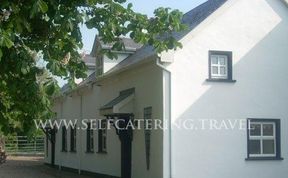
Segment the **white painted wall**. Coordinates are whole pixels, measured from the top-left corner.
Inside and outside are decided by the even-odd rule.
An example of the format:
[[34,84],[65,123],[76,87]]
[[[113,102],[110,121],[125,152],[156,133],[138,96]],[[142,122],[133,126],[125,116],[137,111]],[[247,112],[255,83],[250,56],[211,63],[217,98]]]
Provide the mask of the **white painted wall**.
[[108,56],[104,55],[103,62],[104,62],[103,64],[104,66],[103,71],[104,73],[108,71],[122,61],[130,55],[127,53],[118,53],[117,56],[118,54],[118,58],[116,59],[112,59],[112,60],[107,57]]
[[[152,117],[156,119],[162,119],[162,73],[160,69],[154,65],[148,64],[140,68],[136,68],[122,75],[118,75],[113,77],[113,79],[103,82],[101,88],[101,93],[106,93],[102,95],[100,100],[102,103],[106,103],[119,95],[119,91],[134,87],[135,87],[134,111],[135,119],[143,119],[143,110],[145,107],[152,106]],[[162,177],[162,131],[152,131],[151,140],[150,170],[148,172],[146,169],[145,145],[144,136],[144,130],[135,130],[134,133],[132,147],[132,177],[135,178],[148,178],[146,177],[157,178]],[[119,145],[114,147],[120,151],[120,142]],[[117,160],[120,167],[120,157]],[[107,146],[111,149],[113,147]]]
[[[143,108],[151,105],[153,109],[153,118],[162,119],[162,72],[154,63],[150,62],[142,65],[141,67],[137,67],[132,70],[118,74],[101,82],[101,86],[94,85],[92,90],[88,88],[83,91],[80,91],[79,94],[75,93],[70,97],[64,97],[62,109],[59,101],[55,104],[54,109],[58,114],[58,118],[63,118],[67,120],[74,119],[101,119],[104,117],[99,115],[99,108],[104,105],[119,95],[120,91],[130,88],[135,87],[134,111],[135,119],[143,119]],[[56,145],[56,159],[55,164],[88,171],[115,176],[120,176],[121,171],[120,154],[120,142],[118,137],[115,132],[114,127],[112,130],[108,130],[107,134],[107,154],[89,153],[85,153],[86,149],[86,131],[77,131],[77,153],[70,153],[70,129],[68,132],[68,152],[66,153],[61,152],[61,131],[58,131]],[[132,151],[132,178],[145,178],[149,177],[154,178],[158,178],[162,177],[162,131],[152,131],[151,140],[151,148],[150,169],[148,172],[146,169],[144,130],[138,130],[134,132]],[[96,130],[94,136],[94,148],[97,152],[98,144],[98,135]],[[81,118],[81,98],[78,94],[82,95],[82,103],[83,113]],[[50,157],[47,157],[46,162],[50,163]]]
[[[288,62],[288,10],[280,0],[230,0],[214,14],[192,32],[182,39],[183,49],[176,52],[174,62],[168,68],[172,73],[172,124],[190,119],[235,119],[258,118],[281,118],[281,145],[283,161],[245,161],[247,153],[247,138],[246,131],[240,130],[223,130],[219,131],[203,130],[187,130],[173,129],[172,134],[172,178],[179,178],[195,177],[200,178],[273,178],[286,178],[288,174],[288,108],[288,95],[287,91],[288,85],[288,72],[287,68]],[[208,77],[208,50],[233,51],[233,78],[238,81],[234,83],[214,83],[205,81]]]

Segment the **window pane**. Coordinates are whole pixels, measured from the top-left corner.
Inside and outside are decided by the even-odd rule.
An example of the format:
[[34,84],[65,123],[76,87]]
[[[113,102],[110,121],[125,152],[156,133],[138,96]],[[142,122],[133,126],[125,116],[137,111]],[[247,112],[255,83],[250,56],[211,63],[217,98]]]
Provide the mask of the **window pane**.
[[212,64],[218,64],[218,58],[215,56],[211,56]]
[[226,75],[226,67],[220,67],[220,74],[222,75]]
[[263,140],[263,154],[274,154],[275,153],[274,146],[275,148],[274,140]]
[[220,66],[221,65],[226,65],[226,58],[224,57],[219,57]]
[[260,154],[261,153],[261,149],[260,142],[261,144],[260,140],[249,140],[249,154]]
[[218,67],[214,67],[213,65],[212,70],[212,74],[218,74]]
[[273,136],[274,131],[273,124],[263,124],[263,135],[266,136]]
[[251,123],[250,126],[250,135],[253,136],[261,136],[261,125],[259,124],[255,124]]

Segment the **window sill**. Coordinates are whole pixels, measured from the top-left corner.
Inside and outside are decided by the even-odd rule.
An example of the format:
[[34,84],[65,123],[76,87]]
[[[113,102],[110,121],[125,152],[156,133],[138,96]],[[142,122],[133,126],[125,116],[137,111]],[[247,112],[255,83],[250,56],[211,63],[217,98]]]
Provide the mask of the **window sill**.
[[205,80],[207,81],[205,82],[217,82],[230,83],[235,83],[236,81],[237,80],[227,79],[216,79],[210,78]]
[[277,158],[279,157],[252,157],[244,159],[247,161],[280,161],[285,160],[281,157]]
[[84,152],[87,154],[94,154],[94,151],[88,151]]
[[97,154],[107,154],[107,151],[98,151]]

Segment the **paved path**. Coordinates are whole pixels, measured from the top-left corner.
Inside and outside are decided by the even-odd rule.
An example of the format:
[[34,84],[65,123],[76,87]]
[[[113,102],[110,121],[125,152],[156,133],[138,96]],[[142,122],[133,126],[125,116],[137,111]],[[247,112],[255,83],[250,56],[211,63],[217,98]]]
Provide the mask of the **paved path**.
[[1,165],[0,166],[0,178],[90,178],[92,177],[85,176],[81,176],[74,173],[71,173],[63,171],[59,171],[56,169],[51,168],[43,164],[43,159],[38,157],[8,157],[8,158],[7,162]]

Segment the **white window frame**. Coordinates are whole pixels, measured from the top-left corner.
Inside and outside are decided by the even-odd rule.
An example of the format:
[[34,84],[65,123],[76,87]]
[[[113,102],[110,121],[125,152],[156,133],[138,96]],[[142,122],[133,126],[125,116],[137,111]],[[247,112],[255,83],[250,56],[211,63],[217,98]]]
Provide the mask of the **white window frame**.
[[[210,68],[211,78],[214,79],[228,79],[228,57],[227,55],[213,54],[210,57]],[[225,62],[225,64],[220,64],[220,59],[219,61],[220,56],[222,58],[224,58]],[[218,74],[217,72],[217,74],[213,74],[213,67],[217,67]],[[225,74],[221,74],[220,70],[222,66],[223,67],[225,68]],[[216,58],[217,60],[217,64],[213,64],[213,58]]]
[[[276,147],[276,123],[274,122],[266,122],[250,121],[249,124],[249,128],[251,128],[252,123],[253,124],[260,125],[260,132],[261,130],[260,136],[254,136],[250,135],[250,129],[249,131],[249,136],[248,141],[253,140],[260,140],[260,154],[252,154],[248,153],[249,155],[249,157],[275,157],[277,152]],[[263,151],[263,140],[274,140],[274,154],[264,154]],[[265,124],[272,124],[273,126],[273,136],[264,136],[263,133],[263,125],[267,125]]]

